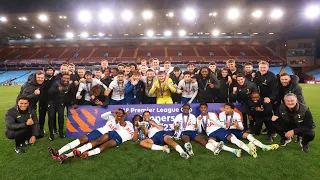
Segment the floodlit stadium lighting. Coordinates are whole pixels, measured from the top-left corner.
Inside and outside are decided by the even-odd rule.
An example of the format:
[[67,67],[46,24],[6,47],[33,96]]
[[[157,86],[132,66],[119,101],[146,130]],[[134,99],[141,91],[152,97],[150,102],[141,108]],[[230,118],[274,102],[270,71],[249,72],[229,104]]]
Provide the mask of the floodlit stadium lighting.
[[167,15],[167,16],[172,17],[174,16],[174,13],[173,12],[169,12]]
[[184,30],[180,30],[179,32],[179,36],[183,37],[184,36],[186,35],[186,31]]
[[212,33],[213,36],[218,36],[220,33],[220,31],[218,30],[213,30]]
[[253,12],[252,15],[252,16],[256,18],[260,18],[261,17],[263,12],[261,10],[257,10]]
[[79,37],[86,38],[90,35],[86,32],[83,32],[79,35],[81,36]]
[[151,30],[149,30],[148,32],[147,30],[147,35],[148,37],[152,37],[154,34],[155,33]]
[[24,17],[19,17],[18,19],[22,21],[27,21],[27,18],[23,16]]
[[81,10],[78,14],[78,20],[83,23],[88,23],[90,22],[92,17],[90,11],[86,10]]
[[66,34],[66,38],[70,38],[69,39],[74,37],[74,34],[71,32],[67,32]]
[[278,19],[282,17],[283,15],[283,11],[279,9],[274,9],[271,13],[271,17],[274,19]]
[[240,14],[239,10],[235,8],[233,8],[229,10],[228,13],[228,18],[232,20],[234,20],[238,18]]
[[42,35],[41,34],[37,34],[34,36],[38,39],[41,39],[42,37]]
[[112,21],[114,17],[113,18],[113,13],[109,10],[107,9],[103,9],[105,10],[101,10],[99,14],[100,20],[105,23],[108,23]]
[[309,6],[305,9],[305,16],[309,19],[314,19],[320,16],[320,6],[311,5]]
[[188,21],[193,21],[196,17],[196,11],[194,9],[188,8],[183,12],[183,14],[184,18]]
[[146,20],[150,20],[153,16],[153,15],[152,11],[148,10],[145,10],[142,14],[143,18]]
[[40,21],[44,22],[48,21],[48,16],[44,14],[40,14],[38,18],[39,18]]
[[130,10],[126,10],[122,12],[124,13],[121,14],[123,20],[125,21],[129,21],[133,18],[133,14]]
[[0,21],[3,22],[7,22],[7,18],[3,16],[1,18],[0,16]]
[[100,32],[98,34],[99,37],[103,37],[105,34]]
[[217,12],[213,12],[212,15],[213,16],[217,16]]
[[164,32],[164,35],[167,36],[171,36],[172,34],[172,32],[168,30]]

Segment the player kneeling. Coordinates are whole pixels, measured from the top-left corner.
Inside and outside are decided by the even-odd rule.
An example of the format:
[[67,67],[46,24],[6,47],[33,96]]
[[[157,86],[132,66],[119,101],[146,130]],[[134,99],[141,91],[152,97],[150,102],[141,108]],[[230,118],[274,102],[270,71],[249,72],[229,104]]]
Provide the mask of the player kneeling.
[[181,157],[187,159],[189,158],[189,155],[183,150],[181,146],[176,143],[163,129],[164,129],[160,124],[159,126],[160,123],[155,120],[150,120],[151,115],[149,111],[144,111],[143,116],[145,121],[149,122],[149,126],[145,128],[144,132],[150,138],[146,139],[145,139],[140,142],[140,146],[141,146],[148,149],[155,150],[161,150],[165,152],[170,153],[170,150],[168,146],[163,144],[167,144],[172,147],[178,152],[179,152]]
[[[108,121],[107,122],[104,126],[93,131],[69,143],[64,146],[60,149],[58,150],[51,147],[48,147],[49,152],[51,155],[53,159],[58,159],[61,163],[65,160],[70,157],[72,157],[75,155],[73,151],[67,154],[64,154],[64,153],[77,147],[78,146],[94,140],[100,138],[110,131],[116,130],[119,125],[119,123],[122,119],[124,120],[126,116],[123,109],[117,109],[117,110],[110,112],[105,113],[100,116],[104,119]],[[84,152],[84,150],[88,148],[91,149],[90,144],[87,145],[82,147],[77,150]],[[115,113],[115,116],[110,114]]]
[[[223,122],[225,126],[229,133],[228,137],[227,135],[227,140],[234,144],[243,149],[250,154],[255,158],[257,157],[256,149],[255,145],[261,148],[265,151],[275,150],[278,149],[279,145],[278,144],[266,145],[262,144],[259,140],[255,139],[252,135],[248,133],[243,130],[244,128],[242,123],[240,114],[236,112],[233,111],[235,107],[233,103],[226,103],[224,108],[224,112],[221,112],[219,115],[220,122]],[[246,139],[250,141],[248,145],[246,145],[241,141],[238,139]]]
[[203,128],[206,133],[208,137],[208,142],[216,146],[221,147],[217,149],[219,150],[215,152],[215,155],[218,155],[222,147],[222,151],[223,150],[228,151],[234,154],[238,157],[241,157],[241,150],[232,148],[225,145],[224,145],[223,141],[219,142],[219,143],[215,141],[218,140],[217,135],[220,130],[222,132],[227,130],[223,129],[226,127],[225,126],[224,124],[220,122],[215,113],[212,113],[208,112],[208,106],[206,103],[202,103],[201,105],[200,103],[200,113],[201,113],[197,118],[199,126],[198,127],[198,132],[201,133]]
[[189,156],[193,156],[194,154],[190,140],[196,141],[209,150],[217,154],[220,152],[223,144],[223,142],[219,143],[208,143],[203,137],[198,134],[197,130],[201,129],[200,120],[197,124],[197,120],[194,115],[190,113],[190,105],[188,104],[184,104],[183,107],[183,113],[178,114],[175,118],[174,121],[174,125],[175,133],[177,137],[181,137],[182,141],[185,143],[184,146]]

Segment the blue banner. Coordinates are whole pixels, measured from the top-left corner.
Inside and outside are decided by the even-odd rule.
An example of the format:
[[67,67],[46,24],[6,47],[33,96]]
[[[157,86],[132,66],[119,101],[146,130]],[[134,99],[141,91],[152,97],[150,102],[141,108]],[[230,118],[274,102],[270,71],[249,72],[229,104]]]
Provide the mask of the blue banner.
[[[76,110],[71,107],[68,108],[68,116],[66,124],[66,137],[80,137],[96,129],[105,125],[106,121],[100,117],[103,113],[121,108],[126,111],[130,111],[132,113],[126,119],[132,121],[133,116],[137,114],[142,116],[144,111],[150,111],[151,115],[151,119],[157,119],[163,126],[166,131],[170,131],[172,134],[173,128],[173,121],[176,115],[182,112],[182,108],[183,104],[164,104],[160,105],[156,104],[143,104],[139,105],[110,105],[106,108],[102,108],[98,106],[79,106]],[[224,103],[209,103],[208,108],[209,112],[214,112],[218,116],[220,112],[224,110]],[[196,116],[200,115],[199,104],[190,104],[191,107],[190,112]],[[236,106],[235,111],[241,114],[241,105],[236,103],[235,106]]]

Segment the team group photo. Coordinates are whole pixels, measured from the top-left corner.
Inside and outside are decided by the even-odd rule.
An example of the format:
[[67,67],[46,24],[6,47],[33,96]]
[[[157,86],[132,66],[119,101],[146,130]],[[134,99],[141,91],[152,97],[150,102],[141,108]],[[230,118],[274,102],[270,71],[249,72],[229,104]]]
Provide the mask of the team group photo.
[[320,154],[318,137],[320,67],[319,51],[320,41],[320,2],[287,1],[271,2],[262,0],[254,1],[249,0],[224,2],[199,0],[191,1],[148,1],[113,1],[44,1],[40,3],[20,1],[19,8],[13,1],[0,5],[0,97],[0,113],[4,119],[0,125],[2,131],[0,147],[2,156],[0,162],[4,167],[0,171],[4,179],[139,179],[231,179],[316,179],[320,175],[318,158]]

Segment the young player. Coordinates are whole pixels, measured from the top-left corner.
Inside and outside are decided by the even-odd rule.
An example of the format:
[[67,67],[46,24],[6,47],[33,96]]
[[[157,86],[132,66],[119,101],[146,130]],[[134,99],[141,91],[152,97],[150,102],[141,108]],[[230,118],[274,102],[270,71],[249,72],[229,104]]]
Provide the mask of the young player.
[[[101,115],[101,119],[102,118],[108,121],[106,123],[104,126],[97,129],[73,141],[67,144],[58,150],[51,147],[48,147],[49,152],[51,155],[53,159],[58,159],[61,163],[68,158],[74,156],[74,153],[72,152],[65,154],[64,153],[77,147],[78,146],[86,143],[99,138],[105,134],[109,131],[116,130],[119,122],[126,117],[123,109],[117,109],[117,110],[110,112],[105,113]],[[115,113],[115,116],[110,114]],[[82,151],[82,148],[77,150]],[[91,148],[88,146],[86,146],[86,148]]]
[[125,95],[126,83],[127,83],[125,79],[124,81],[124,74],[123,72],[119,72],[118,77],[117,75],[117,80],[113,80],[110,84],[106,94],[108,97],[112,90],[112,93],[110,101],[110,105],[121,105],[125,104],[124,97],[125,99]]
[[170,150],[168,146],[163,144],[167,144],[172,147],[179,153],[182,158],[187,159],[189,158],[189,155],[183,150],[181,146],[176,143],[164,130],[164,129],[161,125],[157,120],[151,120],[151,115],[149,111],[144,111],[143,116],[145,121],[149,122],[149,126],[145,128],[145,133],[148,137],[148,139],[145,139],[140,142],[140,146],[141,146],[148,149],[155,150],[161,150],[165,152],[170,153]]
[[[184,142],[184,146],[186,150],[186,151],[189,155],[190,156],[194,156],[194,153],[192,149],[192,144],[191,146],[190,140],[196,141],[196,142],[200,143],[200,144],[216,154],[220,152],[219,148],[222,148],[222,144],[218,143],[214,144],[212,143],[208,143],[203,137],[198,134],[198,126],[200,129],[200,124],[198,124],[196,117],[192,114],[190,112],[190,105],[188,104],[184,104],[183,107],[183,113],[178,114],[175,118],[174,121],[174,128],[176,132],[175,135],[182,138],[180,139]],[[201,121],[198,122],[201,123]],[[181,131],[181,136],[180,134]]]
[[200,112],[201,114],[197,117],[198,123],[198,133],[201,133],[203,129],[206,133],[208,137],[208,142],[216,146],[220,147],[222,147],[217,149],[219,150],[214,154],[216,155],[220,152],[221,148],[222,148],[222,150],[230,152],[234,154],[238,157],[241,157],[241,150],[232,148],[225,145],[224,145],[223,141],[217,142],[216,143],[217,138],[215,138],[217,133],[218,135],[220,131],[221,132],[225,132],[225,125],[219,121],[219,120],[215,113],[212,113],[208,112],[208,105],[206,103],[200,104]]
[[[138,137],[138,135],[136,131],[134,131],[133,125],[132,123],[128,121],[124,121],[124,117],[123,119],[122,117],[119,123],[120,127],[115,130],[107,132],[105,135],[98,139],[92,141],[87,144],[87,146],[92,147],[82,150],[85,152],[76,152],[78,156],[82,159],[83,159],[99,154],[105,150],[112,147],[118,146],[123,143],[130,140],[137,141]],[[88,150],[93,149],[91,150],[87,152],[85,151]],[[94,149],[91,148],[97,147]],[[129,113],[131,112],[127,112],[127,114]],[[96,146],[101,145],[98,147]]]
[[144,104],[156,104],[156,94],[149,95],[150,89],[151,91],[152,86],[156,79],[154,72],[152,69],[148,69],[147,71],[147,75],[146,77],[142,77],[142,80],[144,83],[145,94],[144,99]]
[[[256,149],[255,145],[263,149],[261,150],[267,151],[274,150],[278,149],[279,145],[278,144],[266,145],[262,144],[259,140],[255,139],[252,135],[244,131],[244,128],[242,123],[240,114],[236,112],[233,111],[235,107],[233,103],[226,103],[224,109],[224,111],[219,114],[220,123],[221,122],[225,123],[226,128],[230,134],[227,138],[230,141],[247,152],[255,158],[257,157]],[[250,141],[247,147],[242,141],[238,140],[241,139],[246,139]]]
[[181,104],[190,103],[196,103],[196,97],[198,93],[198,83],[196,82],[192,82],[191,77],[191,72],[187,71],[186,71],[182,74],[184,75],[184,79],[180,81],[178,85],[177,92],[178,94],[182,94],[181,99]]
[[173,85],[172,79],[170,78],[166,78],[164,71],[160,71],[158,74],[158,79],[153,83],[152,87],[149,92],[149,96],[150,95],[156,94],[156,98],[157,104],[173,104],[173,102],[171,97],[171,93],[175,93],[176,92],[176,88]]

